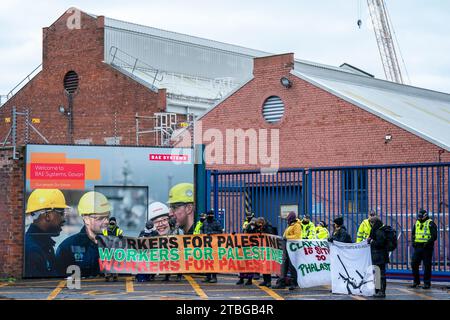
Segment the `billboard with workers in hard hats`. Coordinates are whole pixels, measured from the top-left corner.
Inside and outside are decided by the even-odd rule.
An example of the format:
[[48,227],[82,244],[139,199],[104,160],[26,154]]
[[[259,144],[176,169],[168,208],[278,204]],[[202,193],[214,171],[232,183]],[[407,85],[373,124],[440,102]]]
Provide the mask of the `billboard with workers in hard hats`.
[[124,236],[137,237],[145,230],[149,220],[154,226],[153,231],[160,235],[168,235],[175,230],[179,233],[189,234],[193,232],[194,224],[194,165],[192,149],[182,148],[51,145],[27,145],[26,154],[25,205],[24,252],[24,277],[57,277],[66,276],[67,267],[77,265],[83,277],[97,276],[99,272],[98,236],[110,227],[109,221],[115,219],[114,225],[122,231]]

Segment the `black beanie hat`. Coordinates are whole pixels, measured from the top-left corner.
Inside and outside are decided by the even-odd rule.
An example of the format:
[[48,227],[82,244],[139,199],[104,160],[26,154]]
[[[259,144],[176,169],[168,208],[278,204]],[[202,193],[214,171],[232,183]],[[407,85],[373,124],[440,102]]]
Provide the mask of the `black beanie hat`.
[[341,226],[343,225],[344,221],[343,217],[339,217],[335,219],[333,220],[335,221],[333,221],[336,225]]

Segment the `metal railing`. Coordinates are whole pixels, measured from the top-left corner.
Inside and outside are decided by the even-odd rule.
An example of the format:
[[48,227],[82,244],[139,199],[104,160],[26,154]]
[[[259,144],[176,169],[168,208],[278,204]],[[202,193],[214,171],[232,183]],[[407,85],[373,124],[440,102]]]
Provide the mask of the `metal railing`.
[[114,66],[121,68],[129,72],[134,75],[136,75],[140,72],[152,79],[152,85],[154,85],[156,81],[161,82],[163,79],[163,74],[157,69],[120,49],[114,46],[111,46],[109,52],[110,59],[109,63]]
[[280,212],[295,208],[299,214],[309,213],[315,223],[323,219],[331,229],[335,217],[343,216],[346,228],[356,242],[357,231],[362,220],[366,219],[370,210],[375,210],[385,224],[390,225],[397,230],[398,248],[390,255],[390,271],[409,271],[412,254],[411,234],[418,212],[422,208],[426,209],[437,226],[438,233],[433,260],[433,270],[450,276],[449,210],[450,188],[449,183],[450,163],[338,167],[281,170],[273,175],[262,174],[258,171],[207,171],[208,181],[206,188],[207,199],[206,209],[224,210],[224,218],[227,232],[239,232],[246,211],[252,211],[257,216],[265,217],[278,228],[280,236],[286,226]]
[[8,92],[6,96],[2,96],[0,99],[0,106],[7,102],[10,99],[32,79],[38,73],[42,70],[42,64],[40,64],[23,79],[11,90]]

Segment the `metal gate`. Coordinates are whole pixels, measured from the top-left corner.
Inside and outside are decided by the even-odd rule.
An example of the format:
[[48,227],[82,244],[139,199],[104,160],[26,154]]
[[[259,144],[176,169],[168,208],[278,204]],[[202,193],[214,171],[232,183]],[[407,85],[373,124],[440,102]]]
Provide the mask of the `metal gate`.
[[343,216],[347,230],[355,242],[359,224],[367,217],[370,210],[376,210],[384,223],[390,225],[397,230],[398,240],[398,247],[391,255],[390,271],[410,274],[409,267],[412,254],[411,233],[418,211],[422,208],[426,209],[438,228],[438,238],[436,242],[433,263],[434,276],[450,277],[449,210],[450,187],[449,183],[450,163],[434,163],[428,164],[338,167],[302,169],[284,169],[272,174],[264,174],[259,171],[207,171],[206,207],[221,213],[226,232],[240,232],[246,211],[254,212],[256,217],[264,217],[276,226],[280,235],[287,226],[282,213],[293,210],[302,215],[308,212],[315,223],[323,219],[332,231],[332,221],[338,216]]

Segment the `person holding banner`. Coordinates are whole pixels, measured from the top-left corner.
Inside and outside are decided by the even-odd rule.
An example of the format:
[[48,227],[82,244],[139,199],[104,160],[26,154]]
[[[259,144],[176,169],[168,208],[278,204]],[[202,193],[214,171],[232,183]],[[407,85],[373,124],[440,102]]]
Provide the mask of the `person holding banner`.
[[283,236],[284,240],[283,261],[280,278],[278,279],[277,283],[274,287],[274,289],[284,289],[286,285],[286,279],[288,271],[290,271],[292,279],[292,283],[289,290],[293,290],[298,287],[297,280],[297,271],[293,266],[290,260],[287,250],[287,240],[302,240],[302,226],[300,221],[298,220],[295,212],[292,211],[288,213],[287,220],[288,226],[285,230]]
[[339,217],[335,219],[334,220],[334,231],[332,235],[328,240],[330,242],[336,241],[346,243],[352,243],[352,241],[351,237],[347,232],[347,231],[344,225],[343,227],[344,222],[343,217]]
[[[275,228],[266,220],[262,217],[261,217],[257,219],[256,223],[257,231],[260,233],[264,233],[268,234],[277,235],[277,232]],[[272,275],[270,274],[263,274],[263,282],[259,284],[260,286],[271,287]]]
[[[210,235],[211,234],[219,234],[223,232],[220,222],[215,219],[215,215],[213,210],[209,210],[207,213],[207,218],[201,228],[201,233]],[[217,283],[217,274],[213,273],[207,273],[205,279],[201,282]]]
[[327,228],[328,227],[325,221],[321,220],[319,223],[316,227],[315,232],[316,230],[316,235],[317,239],[322,240],[327,240],[329,237],[329,232]]
[[384,228],[386,227],[378,217],[372,216],[369,221],[371,226],[371,231],[367,241],[370,245],[371,249],[372,263],[379,268],[381,281],[379,290],[376,287],[374,297],[381,298],[385,298],[386,284],[386,264],[389,263],[389,253],[388,248],[387,237]]
[[[149,219],[146,223],[144,230],[140,231],[139,238],[145,237],[145,238],[158,236],[159,235],[157,231],[155,230],[153,221]],[[136,281],[140,282],[153,281],[156,275],[152,274],[137,274],[136,277]]]
[[[117,237],[121,239],[123,238],[123,230],[118,227],[115,217],[110,217],[108,227],[102,231],[103,236]],[[117,273],[113,274],[110,274],[106,273],[105,276],[105,281],[108,283],[112,275],[114,282],[118,281],[118,277]]]
[[[244,279],[248,279],[247,280],[244,285],[252,285],[252,281],[255,274],[253,273],[240,273],[239,275],[239,279],[236,283],[236,285],[239,285],[244,284]],[[246,227],[243,231],[243,233],[256,233],[258,232],[257,225],[257,220],[256,218],[252,218],[250,222],[247,225],[246,223]]]

